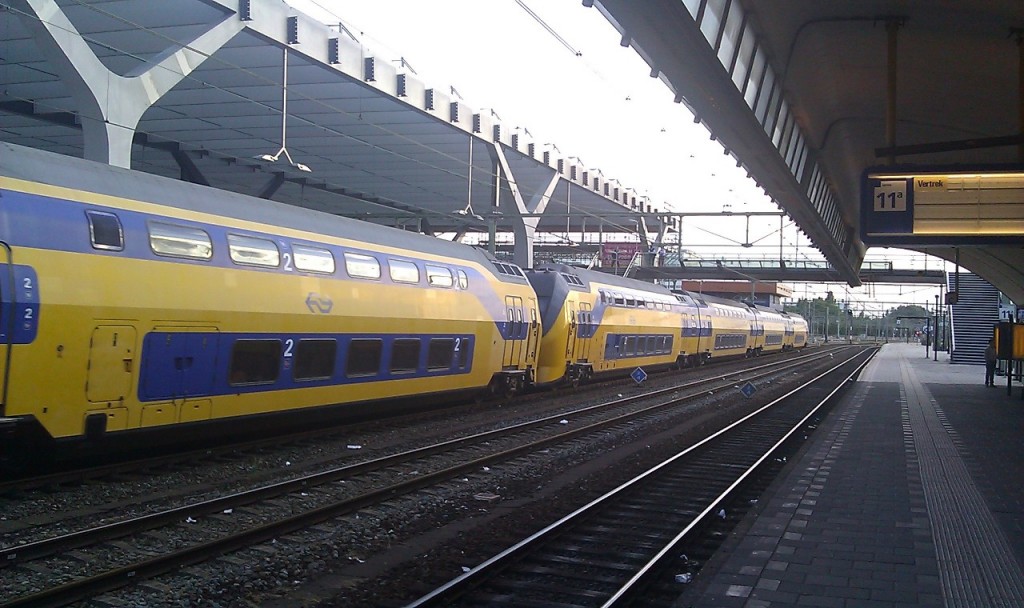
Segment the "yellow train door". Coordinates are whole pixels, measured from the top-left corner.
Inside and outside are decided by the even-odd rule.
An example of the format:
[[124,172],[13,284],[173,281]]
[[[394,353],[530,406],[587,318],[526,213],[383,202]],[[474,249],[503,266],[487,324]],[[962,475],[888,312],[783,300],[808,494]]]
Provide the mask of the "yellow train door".
[[577,352],[577,361],[582,362],[589,362],[590,353],[594,331],[592,307],[590,303],[580,301],[579,321],[577,334],[580,335],[580,343]]
[[505,296],[507,318],[504,336],[504,344],[502,365],[504,369],[518,369],[522,347],[522,342],[521,329],[524,324],[522,316],[522,298],[514,296]]
[[537,357],[537,352],[540,334],[540,326],[537,307],[535,299],[530,298],[528,307],[530,316],[528,329],[527,348],[526,356],[528,365],[536,365]]

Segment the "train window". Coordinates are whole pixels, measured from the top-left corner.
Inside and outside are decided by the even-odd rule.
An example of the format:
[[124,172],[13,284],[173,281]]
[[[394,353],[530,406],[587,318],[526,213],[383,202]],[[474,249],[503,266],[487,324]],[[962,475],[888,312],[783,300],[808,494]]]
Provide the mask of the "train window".
[[295,267],[299,270],[318,273],[333,274],[336,268],[336,263],[332,253],[328,250],[309,246],[292,244],[292,251],[294,258]]
[[380,367],[382,348],[382,341],[378,339],[353,339],[349,345],[346,370],[346,375],[350,377],[359,376],[372,376],[378,374]]
[[388,259],[390,277],[393,281],[401,283],[419,283],[420,279],[420,272],[418,267],[412,262],[393,259]]
[[86,214],[89,224],[91,246],[96,249],[121,251],[124,247],[123,231],[118,217],[111,213],[87,210]]
[[282,343],[278,340],[268,340],[240,339],[234,343],[232,351],[229,374],[229,384],[233,386],[259,384],[268,384],[276,381],[279,374],[279,364],[282,352]]
[[280,253],[275,243],[267,239],[253,237],[234,234],[227,234],[230,259],[237,264],[267,267],[278,267],[280,262]]
[[212,243],[210,237],[204,230],[196,228],[159,222],[150,222],[148,225],[150,245],[153,252],[159,255],[206,260],[212,258]]
[[628,307],[634,307],[636,306],[636,302],[634,298],[630,296],[627,295],[625,299],[625,305]]
[[624,350],[624,354],[628,356],[630,355],[634,355],[636,350],[636,337],[630,336],[625,338]]
[[434,266],[428,264],[426,267],[427,281],[430,286],[449,288],[454,285],[452,274],[450,269],[446,267]]
[[420,339],[395,339],[392,344],[392,351],[390,369],[392,373],[408,373],[415,372],[419,366],[420,346]]
[[309,380],[330,378],[333,374],[336,358],[336,339],[303,339],[298,342],[295,353],[295,360],[293,376],[294,380]]
[[346,269],[347,273],[352,277],[370,279],[379,279],[381,276],[380,264],[377,259],[371,256],[348,252],[344,253]]
[[620,306],[625,305],[625,299],[622,294],[618,293],[614,293],[614,298],[615,304],[620,305]]
[[446,370],[451,368],[453,357],[455,340],[450,338],[435,338],[430,340],[428,353],[427,368],[431,371]]
[[466,272],[462,270],[457,271],[458,280],[458,284],[459,288],[464,290],[468,288],[469,284],[468,280],[468,276]]

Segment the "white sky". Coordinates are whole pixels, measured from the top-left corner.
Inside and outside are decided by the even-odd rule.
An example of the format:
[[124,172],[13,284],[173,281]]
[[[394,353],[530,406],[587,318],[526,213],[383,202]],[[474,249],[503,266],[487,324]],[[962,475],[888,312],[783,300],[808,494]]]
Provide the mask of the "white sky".
[[[670,90],[658,79],[649,77],[650,69],[633,49],[620,46],[618,33],[596,9],[585,7],[577,0],[403,0],[287,0],[290,5],[329,24],[341,23],[376,56],[397,62],[403,58],[427,86],[445,89],[452,85],[473,111],[493,109],[504,126],[526,128],[537,144],[553,143],[565,157],[578,157],[586,168],[600,169],[604,175],[650,198],[652,207],[683,212],[775,211],[779,209],[753,182],[694,119],[684,104],[674,104]],[[743,218],[703,220],[684,219],[684,247],[706,258],[779,258],[779,218],[751,219],[750,238],[753,248],[738,247],[747,237]],[[880,308],[870,300],[917,303],[932,302],[938,286],[883,287],[850,289],[837,284],[806,286],[811,298],[828,290],[872,309]],[[904,250],[869,250],[869,259],[889,259],[902,268],[938,268],[942,261]],[[786,259],[822,258],[787,220],[782,239]],[[805,295],[803,284],[793,286],[798,297]],[[544,23],[534,18],[521,4],[528,6]]]

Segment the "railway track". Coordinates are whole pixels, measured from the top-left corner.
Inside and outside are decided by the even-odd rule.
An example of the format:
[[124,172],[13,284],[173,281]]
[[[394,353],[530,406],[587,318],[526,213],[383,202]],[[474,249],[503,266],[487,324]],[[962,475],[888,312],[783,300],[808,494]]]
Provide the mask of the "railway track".
[[[824,373],[595,500],[410,604],[408,608],[435,606],[626,606],[637,594],[672,580],[664,566],[680,561],[680,546],[748,479],[850,379],[867,363],[871,356],[858,354],[842,361]],[[829,387],[823,398],[803,399],[803,393],[819,389],[823,382]]]
[[[755,368],[620,399],[465,437],[222,496],[187,502],[180,506],[96,526],[64,531],[77,525],[69,521],[51,535],[33,540],[28,534],[6,539],[0,553],[0,606],[59,606],[259,543],[411,493],[556,445],[651,419],[712,391],[735,387],[738,378],[753,382],[805,365],[817,354],[770,362]],[[26,572],[39,584],[27,591],[12,579],[24,579]]]

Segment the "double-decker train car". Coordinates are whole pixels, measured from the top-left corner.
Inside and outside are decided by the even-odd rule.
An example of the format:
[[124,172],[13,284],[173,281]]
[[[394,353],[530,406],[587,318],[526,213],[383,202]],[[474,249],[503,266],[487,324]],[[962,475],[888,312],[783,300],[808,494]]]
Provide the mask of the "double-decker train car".
[[542,334],[537,299],[522,270],[465,245],[0,142],[0,235],[3,276],[0,328],[0,430],[57,440],[143,436],[147,430],[226,428],[241,419],[273,422],[273,416],[389,399],[522,389],[532,383]]
[[786,313],[790,320],[789,334],[786,339],[786,344],[790,349],[807,347],[808,335],[809,331],[808,322],[800,315],[793,313]]
[[753,310],[744,304],[733,301],[703,295],[696,298],[700,318],[708,325],[709,342],[705,347],[705,360],[752,356],[756,354],[760,336],[759,324]]
[[639,366],[653,370],[673,365],[686,346],[680,336],[681,308],[673,294],[664,287],[600,272],[560,265],[527,271],[528,277],[537,294],[544,329],[537,371],[537,383],[543,385],[562,381],[577,382],[595,376],[629,372]]
[[764,353],[787,350],[791,347],[792,337],[792,321],[787,315],[773,310],[754,306],[751,310],[755,317],[756,329],[755,341],[753,353],[757,355]]

